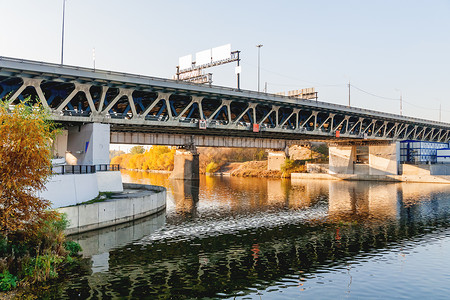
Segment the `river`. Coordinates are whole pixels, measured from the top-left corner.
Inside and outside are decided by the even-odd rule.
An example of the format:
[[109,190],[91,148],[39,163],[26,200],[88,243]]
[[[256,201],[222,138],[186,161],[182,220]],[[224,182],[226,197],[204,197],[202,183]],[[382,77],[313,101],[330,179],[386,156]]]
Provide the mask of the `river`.
[[180,181],[169,181],[168,175],[143,172],[123,171],[123,182],[143,183],[165,186],[168,190],[167,212],[136,222],[72,237],[80,242],[84,249],[82,266],[69,272],[69,277],[42,290],[38,297],[60,299],[297,299],[362,299],[381,298],[449,299],[450,290],[450,185],[434,184],[327,181],[298,181],[227,177],[202,177],[198,185]]

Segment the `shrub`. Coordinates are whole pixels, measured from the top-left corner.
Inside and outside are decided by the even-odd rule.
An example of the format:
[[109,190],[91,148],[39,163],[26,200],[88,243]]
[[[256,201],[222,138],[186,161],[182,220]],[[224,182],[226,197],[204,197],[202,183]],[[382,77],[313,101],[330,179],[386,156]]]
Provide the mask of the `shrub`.
[[17,277],[10,274],[8,270],[6,270],[2,272],[4,273],[0,273],[0,291],[5,291],[3,292],[9,291],[17,286]]
[[81,245],[76,242],[72,241],[66,241],[64,245],[65,248],[68,252],[69,250],[69,255],[72,256],[78,255],[79,252],[82,251]]
[[56,278],[58,275],[57,271],[57,267],[63,262],[63,258],[57,255],[51,254],[47,254],[39,256],[30,259],[27,263],[24,264],[23,269],[24,281],[30,283],[43,282],[47,280]]
[[208,173],[212,173],[216,172],[220,169],[220,165],[216,163],[213,161],[211,161],[206,167],[206,172]]

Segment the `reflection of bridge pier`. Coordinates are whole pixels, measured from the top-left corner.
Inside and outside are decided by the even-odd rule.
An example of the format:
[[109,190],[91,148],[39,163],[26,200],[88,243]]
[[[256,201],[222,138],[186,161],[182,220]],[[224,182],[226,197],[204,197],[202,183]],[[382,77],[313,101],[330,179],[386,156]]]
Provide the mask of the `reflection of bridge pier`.
[[195,215],[196,211],[196,206],[199,200],[199,180],[171,180],[172,191],[177,213],[187,213]]
[[395,219],[397,215],[398,197],[397,191],[398,187],[396,184],[375,184],[371,182],[351,182],[331,181],[329,188],[329,203],[328,212],[330,219],[352,221],[360,219],[386,220]]

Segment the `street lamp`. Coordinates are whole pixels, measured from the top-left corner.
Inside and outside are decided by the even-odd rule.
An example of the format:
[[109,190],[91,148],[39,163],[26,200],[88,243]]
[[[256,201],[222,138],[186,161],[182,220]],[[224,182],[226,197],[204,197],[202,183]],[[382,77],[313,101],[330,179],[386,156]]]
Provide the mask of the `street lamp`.
[[259,44],[255,46],[258,48],[258,82],[257,84],[258,88],[258,92],[260,92],[260,50],[263,45],[262,44]]
[[64,32],[65,16],[65,4],[66,0],[63,0],[63,10],[62,27],[62,35],[61,52],[61,65],[63,65],[63,58],[64,42]]
[[402,117],[403,112],[402,105],[403,100],[402,102],[402,92],[401,90],[396,88],[395,90],[400,92],[400,99],[399,97],[400,103],[400,114]]

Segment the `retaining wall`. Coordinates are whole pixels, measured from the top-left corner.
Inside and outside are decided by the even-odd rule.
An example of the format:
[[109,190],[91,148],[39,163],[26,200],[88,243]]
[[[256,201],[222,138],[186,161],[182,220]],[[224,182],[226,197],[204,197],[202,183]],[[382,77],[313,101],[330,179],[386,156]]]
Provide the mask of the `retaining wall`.
[[147,185],[133,184],[124,184],[124,189],[134,191],[131,193],[123,193],[115,196],[111,199],[101,202],[90,204],[58,208],[59,212],[67,214],[69,222],[69,226],[66,230],[66,234],[70,235],[106,227],[135,220],[158,212],[165,209],[166,205],[166,189],[163,187]]

